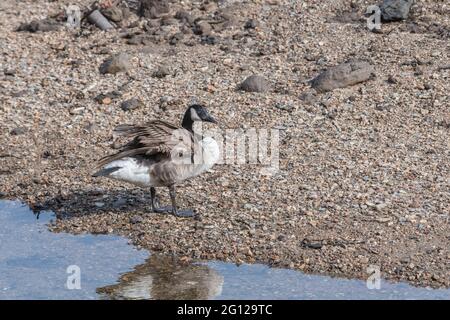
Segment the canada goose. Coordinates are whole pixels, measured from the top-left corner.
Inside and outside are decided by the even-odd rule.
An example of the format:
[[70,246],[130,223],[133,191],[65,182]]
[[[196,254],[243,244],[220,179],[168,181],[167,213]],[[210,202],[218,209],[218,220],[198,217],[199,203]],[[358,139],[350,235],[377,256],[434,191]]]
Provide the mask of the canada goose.
[[[188,107],[185,113],[180,127],[162,120],[154,120],[147,123],[143,126],[133,125],[120,125],[114,131],[131,139],[116,154],[108,155],[100,160],[97,167],[98,171],[92,175],[96,177],[105,176],[110,178],[128,182],[143,187],[150,187],[152,211],[160,213],[171,213],[177,216],[190,217],[194,215],[191,210],[177,210],[175,186],[185,180],[201,174],[211,168],[219,158],[219,150],[217,142],[210,137],[200,138],[193,130],[193,122],[198,121],[217,123],[203,105],[195,104]],[[169,187],[169,193],[173,207],[160,207],[157,200],[155,187],[163,187]]]

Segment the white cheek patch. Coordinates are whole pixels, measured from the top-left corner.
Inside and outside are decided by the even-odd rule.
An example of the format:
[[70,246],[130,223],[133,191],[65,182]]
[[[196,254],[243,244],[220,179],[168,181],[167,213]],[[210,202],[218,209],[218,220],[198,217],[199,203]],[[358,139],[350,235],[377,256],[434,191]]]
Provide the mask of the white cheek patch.
[[201,121],[201,119],[194,108],[192,108],[191,111],[191,117],[192,121]]

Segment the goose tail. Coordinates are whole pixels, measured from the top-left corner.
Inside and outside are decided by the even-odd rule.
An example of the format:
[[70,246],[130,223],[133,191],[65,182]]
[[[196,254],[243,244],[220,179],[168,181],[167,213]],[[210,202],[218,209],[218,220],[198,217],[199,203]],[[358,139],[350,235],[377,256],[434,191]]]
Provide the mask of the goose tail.
[[103,168],[99,170],[93,174],[92,173],[92,177],[95,177],[108,176],[112,173],[122,168],[120,167],[111,167],[107,168]]

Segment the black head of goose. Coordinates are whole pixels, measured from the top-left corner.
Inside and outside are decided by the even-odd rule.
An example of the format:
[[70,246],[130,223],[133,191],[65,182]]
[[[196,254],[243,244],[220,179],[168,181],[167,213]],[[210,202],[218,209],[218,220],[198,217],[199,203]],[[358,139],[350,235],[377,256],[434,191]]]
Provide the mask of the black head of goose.
[[[97,167],[98,171],[92,175],[96,177],[102,176],[131,183],[143,187],[150,187],[152,208],[154,212],[165,213],[171,213],[178,216],[193,216],[193,212],[189,210],[177,210],[175,186],[185,180],[199,175],[211,168],[219,158],[219,148],[217,142],[210,137],[199,138],[193,131],[193,123],[199,121],[216,123],[215,119],[210,115],[205,107],[197,103],[188,107],[183,117],[181,127],[162,120],[154,120],[142,125],[121,125],[115,128],[115,132],[128,138],[129,142],[122,146],[117,153],[106,156],[100,160]],[[171,207],[158,207],[155,187],[168,187],[172,205]]]

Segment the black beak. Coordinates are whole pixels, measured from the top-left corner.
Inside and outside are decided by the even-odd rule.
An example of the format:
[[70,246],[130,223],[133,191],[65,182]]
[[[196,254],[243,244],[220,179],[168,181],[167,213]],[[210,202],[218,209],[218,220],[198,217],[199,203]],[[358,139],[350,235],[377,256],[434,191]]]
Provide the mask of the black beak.
[[204,120],[204,121],[209,122],[216,124],[217,124],[217,122],[212,116],[208,114]]

